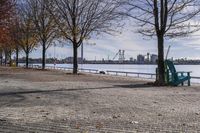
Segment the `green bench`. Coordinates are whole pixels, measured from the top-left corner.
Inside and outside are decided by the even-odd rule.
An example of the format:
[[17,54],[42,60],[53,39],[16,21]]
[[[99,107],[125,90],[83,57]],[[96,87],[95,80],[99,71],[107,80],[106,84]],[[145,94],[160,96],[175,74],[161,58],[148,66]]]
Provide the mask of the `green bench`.
[[184,83],[185,82],[187,81],[189,87],[191,85],[190,80],[191,78],[190,73],[192,72],[177,72],[176,70],[173,62],[169,60],[165,60],[166,70],[166,76],[167,84],[174,86],[177,86],[181,84],[183,87]]

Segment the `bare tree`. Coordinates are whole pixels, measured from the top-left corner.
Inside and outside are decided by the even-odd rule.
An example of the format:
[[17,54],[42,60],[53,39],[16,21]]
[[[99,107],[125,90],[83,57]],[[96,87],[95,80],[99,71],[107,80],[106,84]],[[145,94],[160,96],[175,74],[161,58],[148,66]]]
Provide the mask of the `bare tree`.
[[28,68],[29,60],[29,55],[35,47],[38,41],[38,37],[36,33],[35,28],[32,17],[32,10],[28,7],[29,6],[25,4],[27,3],[23,3],[20,7],[19,12],[20,18],[19,23],[18,32],[20,32],[20,34],[18,34],[19,44],[21,48],[25,53],[26,57],[26,68]]
[[158,57],[158,70],[159,76],[157,81],[159,85],[164,85],[165,83],[165,79],[164,72],[165,74],[164,59],[164,41],[166,37],[171,38],[185,36],[189,34],[199,30],[199,25],[196,21],[195,23],[195,18],[200,11],[200,9],[199,0],[136,0],[138,1],[132,0],[125,0],[122,2],[126,3],[126,9],[128,6],[128,13],[126,14],[137,21],[137,23],[141,28],[138,29],[138,32],[146,36],[150,36],[151,37],[155,36],[157,37]]
[[103,32],[105,33],[109,33],[113,32],[114,27],[119,26],[121,18],[121,17],[118,12],[120,8],[120,7],[119,3],[113,0],[56,0],[49,2],[49,10],[57,24],[62,36],[73,44],[73,73],[77,75],[78,67],[77,58],[78,52],[77,50],[84,40],[96,35],[97,35]]
[[32,11],[32,15],[33,21],[35,25],[36,32],[39,38],[39,43],[41,44],[42,48],[42,69],[45,69],[45,65],[46,51],[52,44],[52,43],[57,36],[56,31],[57,30],[56,25],[52,16],[47,10],[47,3],[49,1],[43,0],[29,0],[28,3],[29,6]]

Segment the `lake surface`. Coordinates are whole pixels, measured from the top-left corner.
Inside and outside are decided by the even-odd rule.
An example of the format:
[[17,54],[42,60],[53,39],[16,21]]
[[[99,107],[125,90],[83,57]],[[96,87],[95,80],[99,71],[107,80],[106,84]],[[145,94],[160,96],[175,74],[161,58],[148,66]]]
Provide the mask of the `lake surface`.
[[[130,65],[124,64],[126,65],[116,64],[112,65],[108,64],[82,64],[84,65],[79,64],[79,68],[90,69],[96,69],[100,71],[108,71],[106,70],[116,71],[133,72],[150,73],[155,73],[156,65]],[[192,71],[191,76],[198,77],[200,77],[200,65],[176,65],[177,72],[178,71]],[[71,67],[72,69],[72,64],[56,64],[56,67]],[[196,79],[192,79],[192,82],[195,82],[200,83],[200,80]],[[52,64],[47,64],[47,66],[55,66]]]

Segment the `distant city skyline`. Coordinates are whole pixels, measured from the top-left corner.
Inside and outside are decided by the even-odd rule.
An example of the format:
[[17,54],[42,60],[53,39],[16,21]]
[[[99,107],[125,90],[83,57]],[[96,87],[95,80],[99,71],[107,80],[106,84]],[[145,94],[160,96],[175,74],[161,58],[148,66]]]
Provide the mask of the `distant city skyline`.
[[[84,43],[84,57],[88,60],[93,60],[96,58],[97,60],[101,60],[102,58],[107,59],[108,57],[113,58],[118,51],[119,49],[124,50],[125,50],[125,58],[128,59],[132,58],[136,59],[138,54],[147,54],[145,53],[157,54],[157,44],[156,39],[147,39],[141,35],[137,33],[134,32],[134,27],[129,24],[129,25],[125,26],[125,27],[121,34],[119,34],[114,36],[108,35],[103,35],[98,37],[94,37],[90,40],[89,41]],[[196,59],[200,59],[200,32],[198,32],[188,37],[182,38],[177,38],[169,40],[166,40],[165,47],[165,55],[169,45],[172,45],[169,54],[169,58],[173,57],[174,59],[181,58]],[[68,57],[73,56],[72,49],[72,45],[69,44],[62,47],[56,47],[56,52],[55,54],[57,58],[64,58]],[[40,47],[36,49],[38,50],[32,52],[30,56],[30,57],[35,58],[40,58],[42,54],[41,52],[41,48]],[[51,54],[52,58],[54,55],[54,48],[52,45],[47,51],[47,56],[48,58]],[[97,45],[89,45],[87,44],[88,42],[94,44],[94,43]],[[79,47],[79,56],[81,56],[81,51]],[[23,52],[22,54],[21,52],[21,57],[24,56]]]

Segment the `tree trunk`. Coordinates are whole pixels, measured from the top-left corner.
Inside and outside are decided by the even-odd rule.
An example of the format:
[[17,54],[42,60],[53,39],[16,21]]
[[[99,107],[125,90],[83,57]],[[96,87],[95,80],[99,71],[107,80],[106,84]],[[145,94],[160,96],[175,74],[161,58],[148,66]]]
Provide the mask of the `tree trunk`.
[[44,70],[45,69],[46,59],[46,51],[45,42],[43,42],[42,55],[42,69]]
[[19,49],[17,45],[16,50],[16,67],[18,67],[19,59]]
[[157,81],[158,85],[165,85],[165,74],[164,59],[164,37],[162,36],[158,36],[158,75],[159,73]]
[[2,52],[0,54],[1,62],[0,63],[2,67],[3,64],[3,56]]
[[9,55],[9,65],[11,68],[12,64],[12,52],[10,50]]
[[5,61],[4,62],[6,67],[7,65],[7,52],[5,50]]
[[76,44],[73,44],[73,56],[74,54],[73,59],[73,74],[77,74],[78,72],[78,62],[77,60],[78,56],[77,58],[78,54],[78,50],[77,52],[78,49]]
[[28,68],[29,62],[29,52],[26,52],[26,68]]

